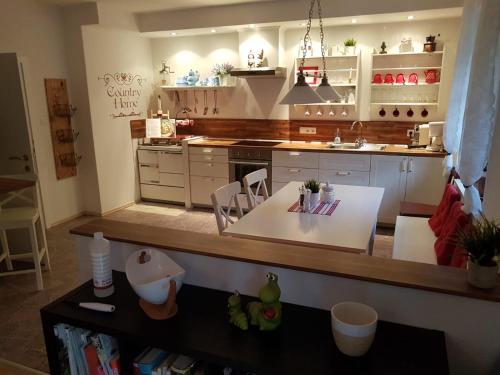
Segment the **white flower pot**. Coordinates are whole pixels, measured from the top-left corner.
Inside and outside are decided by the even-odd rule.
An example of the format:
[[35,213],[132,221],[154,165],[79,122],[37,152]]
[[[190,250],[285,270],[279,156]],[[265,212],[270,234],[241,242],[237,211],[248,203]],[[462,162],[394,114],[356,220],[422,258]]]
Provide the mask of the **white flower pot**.
[[310,200],[310,209],[311,211],[318,206],[320,199],[320,194],[319,192],[317,193],[311,193]]
[[469,284],[478,288],[485,289],[491,289],[495,287],[497,283],[498,271],[498,263],[494,266],[482,266],[469,260],[467,264],[467,280]]
[[345,46],[345,55],[355,55],[356,53],[356,46]]
[[220,86],[228,86],[228,75],[223,75],[219,76],[219,82]]

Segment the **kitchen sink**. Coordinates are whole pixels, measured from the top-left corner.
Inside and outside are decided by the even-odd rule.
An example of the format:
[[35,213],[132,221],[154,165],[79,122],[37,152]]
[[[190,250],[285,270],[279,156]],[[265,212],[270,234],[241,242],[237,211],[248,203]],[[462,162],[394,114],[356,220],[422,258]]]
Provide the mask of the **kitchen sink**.
[[381,151],[385,149],[386,145],[378,144],[366,144],[360,147],[356,144],[354,143],[347,143],[335,144],[331,143],[329,146],[330,148],[338,150],[349,150],[370,151]]

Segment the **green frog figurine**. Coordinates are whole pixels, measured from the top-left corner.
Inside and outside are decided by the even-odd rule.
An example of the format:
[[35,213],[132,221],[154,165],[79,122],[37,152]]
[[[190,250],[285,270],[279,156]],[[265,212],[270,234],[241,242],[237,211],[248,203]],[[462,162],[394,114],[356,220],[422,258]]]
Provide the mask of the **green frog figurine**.
[[246,315],[241,308],[241,298],[238,291],[236,289],[233,294],[228,299],[228,307],[230,319],[230,323],[231,323],[243,330],[248,330],[248,319]]
[[272,273],[268,273],[266,276],[269,282],[261,288],[259,292],[259,297],[262,302],[252,302],[247,305],[250,317],[250,323],[259,327],[261,331],[270,331],[275,329],[281,324],[281,304],[279,300],[281,293],[278,283],[278,276]]

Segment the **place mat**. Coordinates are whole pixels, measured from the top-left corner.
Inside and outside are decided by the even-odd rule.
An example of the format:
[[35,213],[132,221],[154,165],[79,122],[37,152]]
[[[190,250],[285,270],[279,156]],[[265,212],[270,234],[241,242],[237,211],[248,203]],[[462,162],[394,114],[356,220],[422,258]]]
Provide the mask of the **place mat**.
[[[335,200],[334,202],[330,203],[324,203],[322,202],[317,205],[312,211],[307,213],[313,214],[326,215],[331,216],[339,204],[341,200]],[[296,201],[288,210],[288,212],[295,212],[300,213],[302,212],[299,205],[299,201]]]

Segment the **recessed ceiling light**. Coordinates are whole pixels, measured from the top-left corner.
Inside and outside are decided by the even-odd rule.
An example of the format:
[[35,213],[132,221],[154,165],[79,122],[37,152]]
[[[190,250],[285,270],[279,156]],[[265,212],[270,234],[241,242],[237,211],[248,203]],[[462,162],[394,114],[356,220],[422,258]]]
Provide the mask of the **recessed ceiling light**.
[[176,32],[172,32],[169,34],[173,36],[177,35]]
[[211,32],[214,33],[216,32],[216,29],[211,29]]
[[249,27],[251,28],[255,28],[255,24],[250,24]]
[[409,20],[413,20],[414,18],[414,16],[412,15],[410,15],[406,18]]
[[351,21],[353,24],[357,23],[357,20],[356,19],[352,19]]

